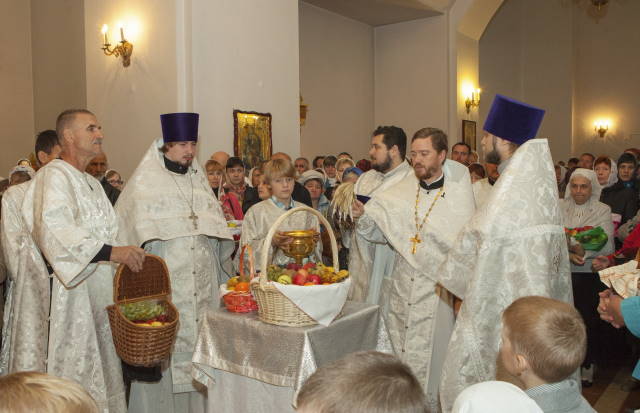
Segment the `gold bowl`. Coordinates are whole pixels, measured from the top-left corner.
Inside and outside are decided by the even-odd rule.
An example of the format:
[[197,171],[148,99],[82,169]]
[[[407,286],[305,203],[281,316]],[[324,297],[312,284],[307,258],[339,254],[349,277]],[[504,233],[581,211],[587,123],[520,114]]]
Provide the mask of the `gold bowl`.
[[317,232],[314,230],[296,230],[290,231],[283,232],[283,235],[292,238],[292,242],[282,248],[285,255],[296,260],[296,264],[302,264],[302,260],[310,255],[314,251],[317,240],[316,237]]

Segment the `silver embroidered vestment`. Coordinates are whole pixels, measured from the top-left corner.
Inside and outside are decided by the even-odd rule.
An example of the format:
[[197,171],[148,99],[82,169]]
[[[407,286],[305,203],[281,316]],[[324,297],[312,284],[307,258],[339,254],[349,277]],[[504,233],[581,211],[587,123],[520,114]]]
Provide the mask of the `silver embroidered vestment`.
[[439,189],[428,191],[421,188],[417,216],[422,219],[438,196],[437,200],[419,235],[421,241],[413,255],[411,239],[417,233],[414,218],[418,180],[413,173],[391,188],[379,193],[365,205],[365,214],[358,221],[356,231],[369,242],[387,244],[394,251],[391,266],[386,272],[377,271],[372,279],[370,288],[380,291],[379,301],[396,355],[409,365],[424,388],[430,412],[439,412],[438,389],[441,369],[454,320],[451,295],[437,284],[437,270],[445,258],[459,231],[474,212],[474,202],[468,171],[462,170],[457,182],[445,171],[443,194],[438,195]]
[[27,189],[33,182],[28,182],[10,187],[4,194],[2,200],[1,241],[8,274],[8,286],[5,319],[3,329],[2,350],[0,354],[0,374],[6,374],[18,371],[33,371],[46,372],[47,349],[49,329],[50,284],[48,271],[40,252],[25,225],[21,210],[23,200]]
[[[119,197],[116,207],[120,230],[118,236],[119,241],[128,245],[144,246],[145,250],[164,259],[168,267],[172,290],[172,301],[180,313],[180,322],[177,337],[170,360],[170,367],[163,370],[162,382],[149,384],[134,382],[131,389],[130,412],[140,411],[169,412],[182,409],[179,405],[184,402],[185,410],[204,403],[203,397],[196,392],[191,375],[192,357],[202,313],[219,306],[218,286],[228,278],[229,257],[233,249],[233,241],[221,208],[207,181],[205,174],[195,158],[186,174],[180,174],[169,171],[165,166],[161,150],[162,139],[157,139],[151,145]],[[194,225],[193,214],[197,216],[197,225]]]
[[530,295],[540,295],[572,303],[571,283],[566,242],[558,200],[558,193],[554,170],[547,139],[533,139],[524,144],[516,151],[491,191],[485,205],[477,210],[472,219],[465,225],[439,273],[441,285],[463,300],[449,345],[441,385],[441,398],[444,412],[450,412],[457,394],[472,384],[495,379],[497,354],[501,335],[501,315],[503,310],[517,298]]
[[[373,270],[381,270],[386,266],[382,263],[390,252],[388,246],[381,244],[370,243],[358,235],[357,231],[343,231],[343,242],[349,249],[349,268],[352,284],[349,299],[356,301],[365,301],[368,294],[370,277]],[[396,184],[409,175],[413,175],[413,170],[406,160],[392,170],[384,174],[372,169],[359,176],[354,188],[355,194],[372,197]],[[378,262],[374,266],[374,259]]]
[[111,262],[90,263],[104,244],[114,245],[117,228],[115,213],[100,184],[95,178],[79,170],[62,160],[54,160],[39,171],[27,189],[22,206],[22,212],[26,226],[31,232],[34,240],[56,273],[52,284],[47,369],[47,373],[72,379],[82,384],[96,401],[101,411],[126,412],[125,397],[120,360],[116,354],[105,307],[113,303],[112,290],[114,266]]

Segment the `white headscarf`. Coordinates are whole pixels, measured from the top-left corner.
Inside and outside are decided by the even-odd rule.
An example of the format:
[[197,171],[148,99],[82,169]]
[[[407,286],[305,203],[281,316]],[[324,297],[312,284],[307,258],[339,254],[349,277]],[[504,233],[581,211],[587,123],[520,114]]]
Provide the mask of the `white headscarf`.
[[26,172],[32,180],[35,174],[35,170],[29,166],[18,165],[11,169],[11,170],[9,174],[9,179],[16,172]]
[[515,412],[522,413],[543,413],[542,409],[521,389],[510,383],[498,381],[488,381],[475,384],[468,387],[459,395],[455,401],[452,412],[457,413],[511,413]]
[[602,189],[602,187],[599,183],[596,175],[594,171],[590,169],[581,168],[577,168],[572,173],[568,184],[565,190],[565,194],[564,199],[569,200],[575,202],[571,196],[571,181],[577,176],[581,176],[587,178],[589,181],[590,179],[592,191],[590,199],[588,202],[599,201]]
[[606,188],[613,186],[618,180],[618,171],[617,164],[613,159],[609,158],[611,162],[611,168],[607,183],[603,186],[603,189]]
[[255,170],[259,168],[256,167],[253,167],[250,171],[248,175],[248,186],[253,187],[253,175]]

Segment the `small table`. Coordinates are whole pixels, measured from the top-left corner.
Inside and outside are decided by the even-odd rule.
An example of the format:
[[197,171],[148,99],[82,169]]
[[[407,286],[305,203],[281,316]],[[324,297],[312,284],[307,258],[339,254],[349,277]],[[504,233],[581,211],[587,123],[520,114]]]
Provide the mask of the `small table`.
[[353,352],[371,350],[392,353],[391,343],[378,306],[348,301],[343,308],[342,316],[327,327],[318,325],[306,327],[283,327],[264,323],[258,319],[257,313],[243,314],[231,313],[223,308],[207,312],[199,333],[193,359],[193,378],[208,387],[209,412],[247,412],[258,413],[293,412],[293,402],[304,381],[318,368]]

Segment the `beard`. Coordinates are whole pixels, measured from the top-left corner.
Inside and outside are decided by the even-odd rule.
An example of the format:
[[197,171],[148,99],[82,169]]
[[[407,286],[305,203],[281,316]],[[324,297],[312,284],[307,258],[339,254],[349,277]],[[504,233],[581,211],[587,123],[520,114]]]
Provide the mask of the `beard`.
[[182,158],[178,163],[183,166],[185,167],[189,167],[192,165],[193,159],[193,158],[188,159]]
[[[436,173],[438,173],[438,168],[432,167],[428,168],[421,164],[416,164],[413,166],[415,175],[419,180],[428,180],[434,177],[435,177]],[[419,167],[422,169],[417,169]]]
[[487,152],[485,156],[485,162],[494,164],[499,165],[501,160],[498,152],[495,148],[488,152]]
[[387,156],[383,162],[379,163],[375,163],[375,160],[372,159],[372,166],[371,164],[372,169],[376,170],[376,171],[384,173],[388,172],[391,167],[392,162],[391,158],[388,154]]

